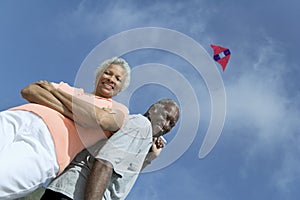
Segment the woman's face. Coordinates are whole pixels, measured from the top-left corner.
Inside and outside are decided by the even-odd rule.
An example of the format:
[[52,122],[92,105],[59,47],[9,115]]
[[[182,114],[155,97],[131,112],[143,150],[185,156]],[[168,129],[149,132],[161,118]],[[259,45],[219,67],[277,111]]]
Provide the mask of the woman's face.
[[96,82],[94,93],[95,95],[106,98],[110,98],[118,94],[120,91],[125,81],[126,73],[125,71],[120,65],[112,64],[110,66],[105,69],[101,76],[100,75],[98,79]]

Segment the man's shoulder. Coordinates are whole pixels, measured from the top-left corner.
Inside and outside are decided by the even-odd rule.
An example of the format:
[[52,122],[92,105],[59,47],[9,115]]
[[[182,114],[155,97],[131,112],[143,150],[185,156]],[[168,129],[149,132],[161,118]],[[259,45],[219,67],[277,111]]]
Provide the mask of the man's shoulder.
[[144,116],[140,114],[133,114],[129,116],[129,120],[131,124],[135,125],[135,126],[140,128],[143,127],[151,127],[151,124],[149,120]]
[[121,129],[122,131],[127,133],[127,135],[130,135],[137,138],[144,139],[148,138],[152,138],[152,127],[150,122],[147,118],[142,115],[138,114],[134,115],[130,114],[128,119],[124,127]]

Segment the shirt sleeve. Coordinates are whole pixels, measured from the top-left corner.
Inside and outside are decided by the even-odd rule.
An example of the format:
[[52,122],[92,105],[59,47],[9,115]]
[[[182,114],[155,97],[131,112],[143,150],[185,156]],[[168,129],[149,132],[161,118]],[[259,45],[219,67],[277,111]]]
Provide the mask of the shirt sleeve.
[[152,131],[150,122],[146,118],[141,115],[136,116],[129,116],[129,118],[123,127],[111,137],[107,141],[106,143],[99,151],[95,156],[98,159],[109,161],[113,166],[115,172],[121,176],[125,173],[132,173],[136,174],[140,172],[143,162],[151,146],[152,142]]

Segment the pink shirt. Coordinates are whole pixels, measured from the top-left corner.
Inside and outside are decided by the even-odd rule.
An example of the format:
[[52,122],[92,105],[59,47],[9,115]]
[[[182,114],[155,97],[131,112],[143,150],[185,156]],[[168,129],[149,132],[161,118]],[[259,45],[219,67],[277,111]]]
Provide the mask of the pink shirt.
[[[60,113],[54,110],[42,105],[31,103],[23,105],[16,107],[10,109],[13,110],[25,110],[30,111],[36,114],[42,118],[49,129],[53,139],[55,146],[58,164],[59,164],[59,173],[61,173],[65,168],[81,150],[94,144],[98,141],[102,139],[110,137],[113,134],[109,131],[102,131],[98,129],[94,129],[82,127],[75,123],[71,120]],[[128,116],[128,111],[127,107],[111,99],[103,98],[91,95],[85,94],[83,89],[78,89],[70,86],[66,83],[62,82],[58,84],[52,83],[55,87],[60,89],[87,102],[94,104],[95,106],[103,108],[104,107],[121,110],[127,118]]]

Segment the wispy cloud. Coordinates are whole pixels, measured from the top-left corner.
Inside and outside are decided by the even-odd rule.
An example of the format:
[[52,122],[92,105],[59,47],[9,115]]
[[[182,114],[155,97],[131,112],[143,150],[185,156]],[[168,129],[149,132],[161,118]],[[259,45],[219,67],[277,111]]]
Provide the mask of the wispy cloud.
[[[284,75],[289,62],[286,57],[282,55],[278,46],[270,41],[268,45],[256,49],[258,55],[255,60],[244,60],[244,64],[248,66],[247,73],[242,73],[227,86],[228,102],[228,122],[230,129],[239,135],[232,134],[230,137],[245,137],[249,139],[248,143],[240,153],[244,154],[244,158],[243,173],[253,173],[252,169],[255,168],[266,172],[264,178],[271,185],[276,187],[278,192],[282,194],[287,194],[291,186],[298,183],[297,177],[299,177],[300,171],[298,167],[300,162],[299,155],[300,151],[297,147],[299,143],[298,129],[300,112],[295,104],[291,102],[290,97],[293,95],[286,91],[286,87],[284,83],[289,80]],[[275,174],[271,175],[266,175],[270,171],[274,170]],[[262,162],[258,162],[259,158],[264,158]],[[249,174],[245,176],[251,176],[254,174]],[[291,191],[295,191],[293,187]]]
[[[276,20],[276,23],[269,23],[270,19],[275,20],[273,13],[281,7],[271,8],[273,10],[264,18],[264,9],[270,5],[266,2],[254,3],[237,3],[232,10],[233,3],[209,3],[202,1],[154,1],[150,3],[144,2],[109,2],[83,1],[73,12],[64,14],[64,19],[60,24],[65,30],[63,34],[68,37],[88,36],[97,41],[101,41],[112,35],[131,28],[147,26],[160,26],[180,31],[194,38],[209,49],[209,44],[213,42],[226,44],[232,51],[232,56],[227,71],[222,74],[226,87],[228,107],[227,111],[226,130],[223,137],[232,138],[225,141],[242,142],[248,140],[239,152],[241,160],[237,160],[233,165],[240,167],[240,172],[234,175],[237,179],[242,180],[250,176],[259,176],[252,171],[253,167],[265,172],[264,177],[256,177],[257,182],[261,178],[272,187],[274,187],[283,194],[289,190],[290,186],[298,181],[294,178],[299,176],[299,154],[297,130],[299,122],[298,101],[300,97],[299,92],[293,91],[291,86],[296,87],[294,72],[297,66],[287,58],[283,43],[286,39],[279,34],[288,32],[274,26],[285,22]],[[194,169],[189,172],[183,170],[179,172],[185,174],[186,181],[190,183],[186,191],[191,192],[197,191],[197,194],[213,197],[208,190],[198,191],[202,186],[194,176]],[[148,190],[138,189],[136,198],[149,196],[149,199],[157,199],[161,196],[157,193],[156,179],[151,179],[146,182],[139,182],[142,186],[149,185]],[[183,70],[182,72],[191,82],[199,84],[194,86],[202,94],[196,94],[199,99],[203,98],[204,85],[192,72]],[[220,180],[219,190],[226,190],[226,180]],[[150,99],[156,96],[152,93],[143,94],[143,99]],[[172,63],[172,59],[164,58],[167,64]],[[205,113],[209,112],[209,105],[205,104]],[[274,171],[274,175],[267,174],[268,170]],[[139,59],[147,61],[147,55]],[[208,116],[200,116],[207,120]],[[260,163],[261,158],[266,163]],[[198,186],[193,188],[192,183]],[[227,143],[223,145],[233,145]]]
[[179,1],[152,1],[151,3],[134,1],[125,2],[121,1],[83,1],[71,12],[62,14],[61,19],[60,26],[64,31],[65,36],[70,37],[75,37],[79,35],[87,35],[99,38],[107,37],[119,32],[133,28],[147,26],[158,26],[175,29],[191,34],[197,35],[203,32],[206,26],[205,19],[211,14],[210,10],[204,7],[204,1],[189,1],[185,2]]
[[286,152],[283,157],[282,162],[278,169],[274,171],[273,177],[272,178],[270,182],[270,185],[274,186],[277,190],[281,191],[282,194],[288,199],[289,199],[289,195],[296,189],[300,182],[299,180],[300,178],[300,172],[299,168],[300,164],[299,154],[300,152],[299,145],[298,145],[300,141],[299,136],[295,138],[294,142],[289,142],[285,145],[287,145],[284,149]]

